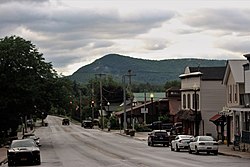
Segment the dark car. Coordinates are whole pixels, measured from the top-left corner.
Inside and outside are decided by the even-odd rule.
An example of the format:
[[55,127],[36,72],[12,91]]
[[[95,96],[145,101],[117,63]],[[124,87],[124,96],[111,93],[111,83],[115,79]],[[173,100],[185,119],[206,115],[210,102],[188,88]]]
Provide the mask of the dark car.
[[29,163],[30,164],[41,165],[40,150],[39,148],[33,139],[20,139],[18,140],[13,140],[8,150],[7,149],[8,166],[16,166],[16,165]]
[[92,130],[93,126],[93,122],[90,120],[83,120],[81,126],[85,128],[91,128]]
[[70,123],[69,119],[65,118],[62,120],[62,125],[69,125]]
[[24,134],[22,138],[23,139],[29,138],[34,140],[39,147],[40,145],[40,141],[39,140],[40,138],[35,135],[36,134],[30,133],[28,134]]
[[149,135],[148,138],[148,145],[150,146],[154,146],[156,144],[163,144],[161,145],[169,147],[169,136],[167,131],[165,130],[153,130],[152,132],[147,135]]

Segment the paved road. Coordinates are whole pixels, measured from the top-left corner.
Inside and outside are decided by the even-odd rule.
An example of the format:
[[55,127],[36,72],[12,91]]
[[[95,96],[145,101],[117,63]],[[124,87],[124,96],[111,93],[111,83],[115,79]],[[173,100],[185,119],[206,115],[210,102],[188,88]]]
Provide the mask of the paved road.
[[48,119],[49,126],[36,129],[35,134],[41,138],[40,141],[42,145],[41,150],[42,163],[41,166],[48,167],[107,167],[167,167],[178,167],[182,166],[189,167],[202,167],[200,166],[209,167],[225,167],[223,166],[232,167],[238,166],[243,167],[249,167],[250,160],[241,158],[218,155],[218,156],[202,154],[201,155],[189,154],[186,152],[171,152],[170,148],[158,146],[154,147],[148,147],[146,141],[141,141],[111,133],[104,132],[97,129],[85,129],[77,125],[72,124],[69,126],[61,126],[61,118],[50,116],[46,119]]

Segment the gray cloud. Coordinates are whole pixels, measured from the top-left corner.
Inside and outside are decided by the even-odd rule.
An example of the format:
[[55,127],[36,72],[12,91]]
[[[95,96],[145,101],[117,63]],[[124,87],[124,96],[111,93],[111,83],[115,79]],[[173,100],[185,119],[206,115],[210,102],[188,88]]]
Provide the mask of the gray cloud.
[[250,10],[241,10],[232,8],[230,9],[201,9],[191,13],[189,15],[182,17],[184,18],[184,22],[190,26],[197,28],[202,28],[208,30],[234,31],[243,32],[241,33],[249,32],[250,19],[249,14],[250,16]]
[[226,50],[230,51],[231,52],[246,53],[250,53],[250,47],[249,49],[250,44],[250,40],[248,39],[233,39],[235,40],[229,39],[223,39],[225,40],[220,40],[216,42],[216,47]]

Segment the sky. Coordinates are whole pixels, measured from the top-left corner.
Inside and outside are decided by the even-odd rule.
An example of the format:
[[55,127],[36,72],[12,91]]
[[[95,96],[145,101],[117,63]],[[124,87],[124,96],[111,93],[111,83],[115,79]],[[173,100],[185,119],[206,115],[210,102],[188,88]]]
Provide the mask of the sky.
[[246,0],[0,0],[0,38],[15,35],[30,41],[37,47],[39,52],[43,54],[46,62],[51,62],[55,70],[62,75],[70,75],[81,67],[91,63],[100,58],[108,54],[115,53],[136,58],[155,60],[175,59],[184,58],[198,58],[223,60],[234,59],[245,59],[243,54],[250,53],[250,1]]

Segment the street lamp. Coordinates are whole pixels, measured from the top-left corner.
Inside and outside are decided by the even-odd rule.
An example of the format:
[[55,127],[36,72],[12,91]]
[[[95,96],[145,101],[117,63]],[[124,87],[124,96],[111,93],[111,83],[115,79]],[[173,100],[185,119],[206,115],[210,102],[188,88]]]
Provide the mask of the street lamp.
[[195,115],[195,136],[199,136],[199,124],[198,113],[197,109],[198,111],[198,106],[197,102],[198,98],[197,100],[197,94],[198,96],[197,92],[199,89],[199,88],[196,84],[193,86],[194,94],[194,101]]
[[92,122],[94,122],[94,100],[91,101],[92,114]]
[[[153,104],[153,102],[154,94],[152,93],[150,94],[151,104],[151,111],[153,115],[153,119],[154,118]],[[154,121],[155,120],[153,120],[153,121]]]
[[110,131],[111,124],[110,121],[109,108],[110,104],[111,103],[107,102],[108,110],[108,124],[107,122],[108,131]]

